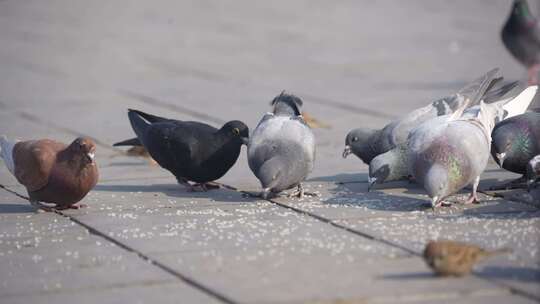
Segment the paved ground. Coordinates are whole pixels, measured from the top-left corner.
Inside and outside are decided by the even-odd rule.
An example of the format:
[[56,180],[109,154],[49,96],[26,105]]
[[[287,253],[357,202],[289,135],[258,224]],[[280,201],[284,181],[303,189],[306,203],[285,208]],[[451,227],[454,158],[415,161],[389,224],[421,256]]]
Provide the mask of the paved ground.
[[[0,133],[19,138],[53,138],[68,142],[81,133],[98,139],[99,184],[84,201],[90,207],[56,214],[38,213],[24,200],[0,188],[0,303],[222,303],[526,303],[540,301],[540,210],[535,206],[483,194],[481,205],[447,207],[436,213],[422,209],[427,197],[415,185],[401,184],[388,185],[366,194],[366,166],[352,156],[345,160],[340,157],[346,132],[355,126],[379,127],[390,119],[455,90],[468,81],[497,65],[510,80],[525,77],[525,71],[511,58],[499,41],[499,30],[506,17],[511,1],[231,1],[5,1],[0,1]],[[174,177],[143,159],[127,157],[110,144],[132,136],[125,111],[129,107],[180,119],[202,120],[216,125],[231,119],[242,119],[252,128],[269,108],[269,101],[284,88],[304,98],[306,111],[330,127],[315,130],[318,143],[317,164],[306,187],[321,194],[319,198],[299,200],[281,198],[268,201],[252,199],[237,191],[225,189],[204,193],[190,193],[175,183]],[[434,278],[418,255],[428,239],[444,238],[473,242],[489,248],[512,247],[513,254],[493,258],[480,265],[472,276],[459,279]],[[242,190],[255,191],[259,185],[248,169],[244,153],[234,168],[220,182]],[[481,187],[515,177],[490,164]],[[17,193],[25,193],[2,165],[0,183]]]

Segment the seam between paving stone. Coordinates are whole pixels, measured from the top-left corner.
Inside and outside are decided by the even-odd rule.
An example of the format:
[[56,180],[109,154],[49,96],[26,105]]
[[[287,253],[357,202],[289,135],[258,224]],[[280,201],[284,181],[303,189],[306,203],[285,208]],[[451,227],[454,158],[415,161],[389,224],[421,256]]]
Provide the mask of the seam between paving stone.
[[[53,212],[70,220],[88,230],[90,234],[92,234],[102,238],[129,252],[133,253],[143,260],[155,266],[168,273],[192,287],[222,302],[230,304],[237,304],[238,302],[233,300],[226,296],[210,288],[190,277],[181,273],[166,265],[158,261],[153,259],[147,255],[128,245],[121,242],[121,241],[111,237],[99,230],[79,220],[73,216],[64,213],[58,210],[53,210]],[[26,200],[30,200],[27,197],[7,188],[0,184],[0,188],[10,193]]]

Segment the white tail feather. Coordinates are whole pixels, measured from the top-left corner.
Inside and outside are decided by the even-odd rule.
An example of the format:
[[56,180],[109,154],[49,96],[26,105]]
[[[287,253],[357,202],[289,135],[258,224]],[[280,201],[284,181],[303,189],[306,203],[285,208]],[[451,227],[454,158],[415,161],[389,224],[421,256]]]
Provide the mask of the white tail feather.
[[15,171],[14,166],[14,162],[12,153],[15,145],[18,141],[11,141],[5,136],[0,136],[0,157],[2,157],[6,166],[13,175]]
[[529,86],[518,95],[510,101],[506,103],[502,108],[508,113],[505,117],[505,119],[518,115],[523,114],[527,109],[531,103],[535,96],[538,88],[535,84],[534,86]]

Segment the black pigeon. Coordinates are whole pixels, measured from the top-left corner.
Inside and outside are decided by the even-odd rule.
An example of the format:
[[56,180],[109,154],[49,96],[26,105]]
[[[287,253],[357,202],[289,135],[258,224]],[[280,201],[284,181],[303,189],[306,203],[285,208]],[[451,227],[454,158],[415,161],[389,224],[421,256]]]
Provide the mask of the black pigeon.
[[[220,130],[200,122],[175,120],[159,117],[136,110],[129,109],[128,114],[132,127],[138,137],[114,144],[114,146],[124,146],[143,145],[158,164],[172,173],[180,184],[187,186],[193,191],[200,189],[206,191],[209,186],[208,182],[221,178],[235,163],[239,156],[242,144],[247,144],[249,133],[248,127],[242,121],[228,121]],[[192,185],[188,181],[192,181],[198,184]]]
[[529,80],[529,84],[538,84],[538,73],[540,70],[540,26],[537,19],[533,16],[526,0],[515,0],[513,4],[512,10],[502,31],[502,40],[509,52],[521,63],[526,66],[528,70]]
[[[500,166],[505,169],[512,172],[525,175],[527,171],[527,164],[532,158],[540,153],[540,113],[536,112],[526,112],[526,113],[509,118],[497,124],[492,132],[492,142],[491,153],[493,157]],[[523,187],[525,182],[525,176],[506,185],[491,187],[492,190],[508,189],[515,187]]]

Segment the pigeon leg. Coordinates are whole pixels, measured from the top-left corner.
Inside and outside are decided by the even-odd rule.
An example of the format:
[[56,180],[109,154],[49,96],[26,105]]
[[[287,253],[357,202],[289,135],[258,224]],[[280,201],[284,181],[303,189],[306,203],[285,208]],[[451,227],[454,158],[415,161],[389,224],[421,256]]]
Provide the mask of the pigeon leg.
[[204,183],[204,184],[208,190],[216,189],[220,189],[222,187],[218,184],[213,182],[206,182],[208,183]]
[[196,190],[195,187],[197,185],[191,185],[188,180],[182,177],[177,177],[177,182],[181,185],[185,187],[186,187],[189,192],[198,192],[197,188]]
[[479,176],[477,177],[476,177],[473,183],[473,188],[470,196],[465,203],[466,204],[478,204],[479,202],[477,196],[477,190],[480,180],[480,176]]
[[301,199],[305,196],[309,196],[316,197],[318,196],[318,194],[309,192],[306,192],[303,188],[301,184],[298,184],[297,189],[288,195],[286,196],[290,198],[293,197],[297,197]]
[[502,190],[521,189],[525,189],[527,186],[527,180],[525,176],[522,176],[522,177],[500,185],[491,186],[488,190]]
[[32,200],[30,200],[30,204],[38,209],[38,211],[50,212],[54,211],[52,210],[54,209],[38,201]]
[[192,192],[204,192],[208,191],[208,190],[205,183],[195,183],[197,184],[190,185],[189,191]]
[[539,83],[538,80],[538,75],[540,71],[540,64],[534,64],[534,65],[528,68],[528,79],[529,85],[536,85]]
[[72,209],[76,209],[76,210],[78,209],[85,208],[89,207],[85,204],[79,204],[75,205],[71,205],[67,208]]

